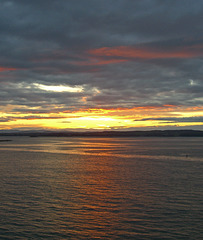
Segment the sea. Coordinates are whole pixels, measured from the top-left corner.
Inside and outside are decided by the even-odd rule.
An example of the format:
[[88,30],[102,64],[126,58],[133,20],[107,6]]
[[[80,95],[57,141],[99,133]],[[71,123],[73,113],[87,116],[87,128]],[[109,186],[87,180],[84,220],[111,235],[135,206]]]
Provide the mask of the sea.
[[0,137],[0,140],[12,140],[10,141],[0,141],[0,240],[12,239],[16,240],[27,239],[51,239],[55,240],[66,239],[120,239],[125,240],[130,239],[137,240],[141,239],[152,240],[199,240],[203,239],[203,137],[178,137],[124,138],[76,137],[15,137]]

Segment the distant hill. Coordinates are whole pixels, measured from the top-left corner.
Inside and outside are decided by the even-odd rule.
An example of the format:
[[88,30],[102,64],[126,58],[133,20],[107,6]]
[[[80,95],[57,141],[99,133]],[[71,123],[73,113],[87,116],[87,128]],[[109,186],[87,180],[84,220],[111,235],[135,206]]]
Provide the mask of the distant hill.
[[203,131],[195,130],[153,130],[149,131],[97,131],[91,132],[93,131],[80,132],[58,131],[0,131],[0,136],[20,136],[41,137],[72,137],[203,137]]

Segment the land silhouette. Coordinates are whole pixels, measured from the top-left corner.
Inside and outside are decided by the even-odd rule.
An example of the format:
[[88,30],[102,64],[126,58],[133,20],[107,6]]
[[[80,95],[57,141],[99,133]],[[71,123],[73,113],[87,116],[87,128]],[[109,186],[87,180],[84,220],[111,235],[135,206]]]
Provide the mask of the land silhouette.
[[79,132],[73,131],[75,132],[69,131],[36,131],[32,130],[34,131],[0,131],[0,136],[20,136],[41,137],[203,137],[203,131],[197,130],[162,130],[140,131],[91,131]]

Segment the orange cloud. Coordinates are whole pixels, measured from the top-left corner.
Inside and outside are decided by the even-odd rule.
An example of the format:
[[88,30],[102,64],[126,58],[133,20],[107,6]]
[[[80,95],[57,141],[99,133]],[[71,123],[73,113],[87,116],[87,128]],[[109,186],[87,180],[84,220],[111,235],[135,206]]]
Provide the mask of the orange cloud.
[[98,59],[93,58],[95,59],[90,58],[89,61],[85,61],[75,62],[75,64],[83,66],[96,66],[110,64],[122,62],[128,61],[124,59],[115,59],[105,60],[97,58]]
[[178,49],[174,49],[169,51],[163,50],[158,50],[147,48],[142,48],[126,46],[110,47],[106,47],[95,49],[89,50],[89,53],[97,57],[115,57],[124,58],[127,60],[135,58],[147,59],[151,59],[174,58],[190,58],[194,57],[203,56],[203,52],[201,51],[203,47],[202,45],[197,45],[199,46],[185,47]]
[[10,68],[4,67],[0,67],[0,72],[9,71],[14,71],[18,69],[15,68]]

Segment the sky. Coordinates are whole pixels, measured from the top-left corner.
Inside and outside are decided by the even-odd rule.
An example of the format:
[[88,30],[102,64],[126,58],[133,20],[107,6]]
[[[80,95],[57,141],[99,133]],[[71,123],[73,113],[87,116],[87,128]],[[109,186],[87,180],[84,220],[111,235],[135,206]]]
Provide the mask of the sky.
[[0,0],[0,130],[59,130],[129,130],[186,129],[203,130],[203,0],[73,0]]

